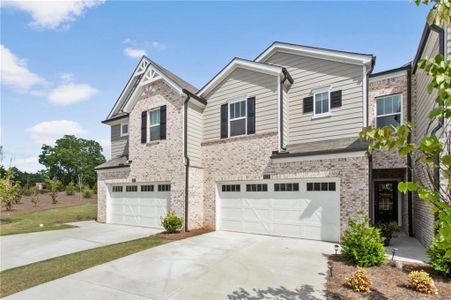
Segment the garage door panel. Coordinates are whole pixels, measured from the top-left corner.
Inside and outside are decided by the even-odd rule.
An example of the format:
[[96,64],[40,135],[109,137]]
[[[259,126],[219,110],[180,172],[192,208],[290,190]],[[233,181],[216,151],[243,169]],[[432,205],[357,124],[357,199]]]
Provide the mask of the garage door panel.
[[110,203],[109,207],[110,211],[110,222],[113,223],[138,226],[161,228],[160,217],[166,215],[169,209],[170,192],[140,192],[139,184],[136,192],[125,192],[125,184],[122,192],[118,192],[114,193],[110,186]]
[[[337,191],[307,191],[306,184],[309,180],[298,180],[299,187],[298,191],[276,191],[272,181],[264,181],[268,186],[268,192],[248,192],[244,190],[246,183],[241,183],[241,192],[222,192],[221,188],[219,194],[220,211],[219,228],[225,230],[295,237],[331,241],[338,241],[340,229],[339,214],[340,207],[339,198],[339,183],[331,179],[322,179],[318,182],[335,182]],[[235,181],[232,185],[238,185]]]

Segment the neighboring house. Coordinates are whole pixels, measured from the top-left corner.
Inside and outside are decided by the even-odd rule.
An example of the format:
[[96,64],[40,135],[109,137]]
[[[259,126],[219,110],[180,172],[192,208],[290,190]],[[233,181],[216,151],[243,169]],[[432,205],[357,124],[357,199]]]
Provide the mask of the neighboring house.
[[235,58],[199,90],[146,57],[141,60],[104,123],[111,126],[111,160],[97,167],[98,177],[98,221],[160,228],[160,218],[170,210],[185,218],[189,229],[205,226],[216,229],[334,241],[338,241],[350,217],[360,211],[368,215],[372,223],[395,221],[407,232],[418,237],[425,244],[430,241],[429,226],[433,217],[425,204],[411,195],[405,196],[397,192],[396,184],[411,177],[408,166],[412,160],[398,157],[396,153],[378,152],[371,154],[367,152],[367,144],[358,140],[358,133],[367,125],[399,124],[418,117],[419,109],[410,111],[420,99],[415,93],[416,75],[410,64],[398,69],[372,74],[376,58],[370,55],[275,42],[253,61]]
[[35,183],[35,185],[36,189],[40,190],[47,189],[47,183],[43,182],[39,182]]

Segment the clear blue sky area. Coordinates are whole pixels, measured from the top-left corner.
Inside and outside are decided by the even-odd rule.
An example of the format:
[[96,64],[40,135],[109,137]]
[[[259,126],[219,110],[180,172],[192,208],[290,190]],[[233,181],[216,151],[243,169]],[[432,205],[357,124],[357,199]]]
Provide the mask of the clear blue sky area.
[[[37,26],[30,9],[1,5],[2,76],[1,97],[1,143],[5,149],[4,165],[12,164],[29,171],[39,169],[37,160],[42,142],[50,142],[66,132],[98,140],[107,148],[109,136],[109,127],[100,123],[106,117],[139,60],[138,56],[145,51],[149,57],[172,71],[187,81],[200,88],[234,57],[253,59],[274,41],[281,41],[348,51],[374,54],[377,58],[375,72],[401,66],[413,59],[417,49],[428,11],[427,7],[417,7],[409,1],[369,2],[358,1],[348,2],[233,2],[229,3],[187,2],[107,2],[90,7],[58,25]],[[65,99],[64,88],[79,89],[73,99]],[[19,72],[14,64],[26,69],[38,78]],[[32,82],[23,88],[17,77],[22,77]],[[41,6],[36,12],[43,12]]]

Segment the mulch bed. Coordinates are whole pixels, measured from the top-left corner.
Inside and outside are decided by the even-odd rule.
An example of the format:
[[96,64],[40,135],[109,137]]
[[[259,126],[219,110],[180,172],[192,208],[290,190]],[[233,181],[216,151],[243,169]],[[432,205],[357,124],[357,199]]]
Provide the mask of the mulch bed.
[[50,193],[40,194],[39,197],[39,202],[36,207],[31,201],[31,197],[27,196],[23,196],[20,204],[14,204],[12,210],[7,211],[3,206],[1,212],[1,217],[13,216],[20,213],[40,211],[48,209],[63,207],[76,206],[81,204],[92,203],[97,203],[96,194],[93,194],[91,198],[87,198],[79,197],[79,194],[77,193],[71,196],[66,195],[65,192],[60,192],[57,197],[58,203],[56,204],[52,204]]
[[343,261],[340,255],[329,255],[329,269],[326,286],[327,292],[327,299],[451,299],[451,281],[441,276],[432,275],[434,281],[438,289],[438,295],[428,295],[419,293],[408,288],[408,272],[415,270],[423,270],[431,274],[431,270],[429,266],[425,264],[404,263],[402,271],[393,266],[391,262],[386,262],[383,266],[367,268],[366,269],[372,282],[371,291],[367,293],[356,293],[346,286],[346,277],[348,277],[358,268]]
[[162,232],[155,235],[154,236],[168,240],[174,241],[176,240],[180,240],[191,237],[204,234],[210,232],[214,231],[213,230],[209,228],[201,228],[199,229],[194,229],[187,232],[183,231],[182,231],[175,233]]

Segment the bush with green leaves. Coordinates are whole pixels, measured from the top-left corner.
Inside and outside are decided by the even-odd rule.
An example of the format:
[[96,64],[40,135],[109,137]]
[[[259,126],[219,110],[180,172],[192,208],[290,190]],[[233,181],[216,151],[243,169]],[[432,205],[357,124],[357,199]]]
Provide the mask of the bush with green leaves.
[[343,259],[353,264],[363,267],[379,266],[385,261],[385,250],[383,244],[383,239],[380,234],[380,229],[370,226],[366,217],[361,216],[357,219],[349,218],[348,227],[342,237],[342,255]]
[[93,193],[91,189],[89,187],[85,187],[83,190],[83,197],[86,198],[91,198]]
[[32,194],[32,189],[29,185],[25,185],[22,189],[22,195],[27,196],[31,196]]
[[6,210],[11,210],[14,203],[17,203],[17,199],[21,199],[20,198],[22,194],[22,190],[20,184],[14,180],[14,177],[11,169],[8,169],[4,178],[0,179],[0,198],[2,202],[6,208]]
[[169,233],[173,233],[177,232],[181,230],[183,226],[183,218],[176,216],[174,212],[169,212],[166,216],[165,218],[161,217],[161,224],[165,230]]
[[75,186],[73,182],[70,182],[66,187],[65,189],[66,195],[74,195],[75,191]]
[[451,256],[447,256],[446,254],[446,250],[441,248],[437,246],[437,242],[435,239],[428,249],[427,253],[430,259],[429,263],[435,272],[440,275],[450,278],[451,278]]

